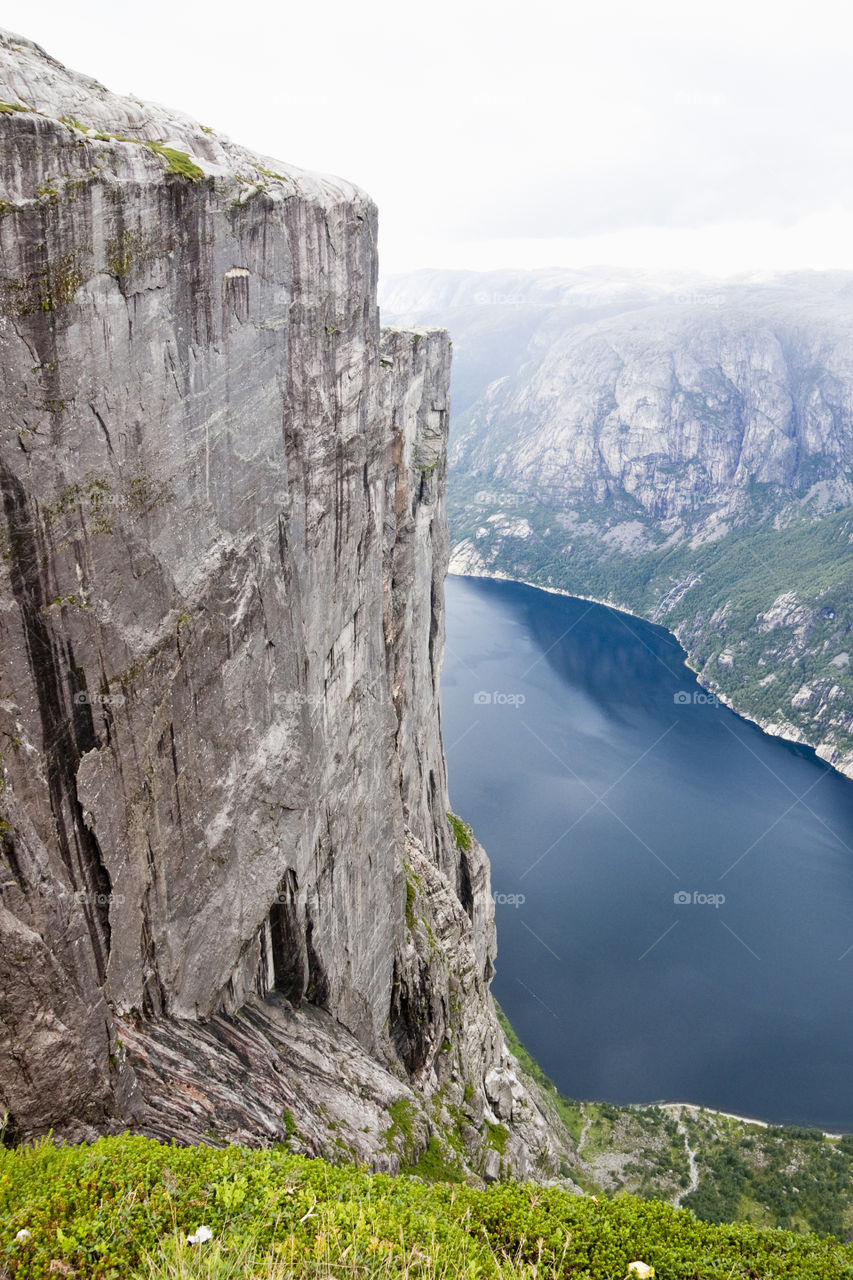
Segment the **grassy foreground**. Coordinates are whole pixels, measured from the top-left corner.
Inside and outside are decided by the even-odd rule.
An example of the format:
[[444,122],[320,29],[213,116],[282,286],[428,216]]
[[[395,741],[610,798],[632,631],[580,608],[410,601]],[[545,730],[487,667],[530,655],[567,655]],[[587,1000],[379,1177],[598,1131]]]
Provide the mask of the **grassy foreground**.
[[[269,1278],[335,1276],[378,1278],[570,1277],[581,1280],[627,1277],[633,1260],[654,1268],[655,1280],[732,1280],[736,1277],[838,1280],[853,1276],[853,1249],[834,1240],[742,1225],[722,1226],[699,1221],[688,1211],[627,1196],[601,1202],[527,1184],[500,1184],[482,1192],[459,1184],[429,1184],[410,1177],[390,1177],[271,1150],[184,1148],[126,1135],[78,1147],[58,1148],[50,1144],[0,1151],[0,1273],[22,1279],[58,1276],[127,1277],[242,1277]],[[193,1245],[186,1239],[206,1227],[211,1237]]]

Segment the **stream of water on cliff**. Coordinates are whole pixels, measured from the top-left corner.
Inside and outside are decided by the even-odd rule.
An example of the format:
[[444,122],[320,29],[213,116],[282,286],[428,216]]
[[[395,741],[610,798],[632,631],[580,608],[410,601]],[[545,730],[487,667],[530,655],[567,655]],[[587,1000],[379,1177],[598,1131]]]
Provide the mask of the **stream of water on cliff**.
[[687,1101],[776,1122],[853,1131],[853,1019],[848,1015],[853,971],[853,785],[804,748],[772,738],[703,694],[672,635],[615,610],[512,583],[449,577],[447,581],[447,646],[443,677],[443,726],[454,810],[470,822],[491,857],[499,949],[494,991],[524,1043],[567,1096],[620,1102]]

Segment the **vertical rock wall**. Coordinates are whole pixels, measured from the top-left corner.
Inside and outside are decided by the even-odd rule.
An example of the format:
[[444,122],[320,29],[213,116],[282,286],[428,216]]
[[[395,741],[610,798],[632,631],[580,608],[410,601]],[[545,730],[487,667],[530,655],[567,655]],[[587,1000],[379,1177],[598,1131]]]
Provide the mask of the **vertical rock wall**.
[[[305,1150],[326,1150],[330,1137],[319,1116],[336,1110],[349,1127],[351,1153],[391,1166],[416,1155],[432,1132],[425,1107],[442,1085],[480,1097],[466,1160],[480,1167],[486,1074],[507,1057],[487,992],[495,949],[487,863],[480,849],[457,850],[450,828],[438,701],[447,541],[444,507],[450,343],[442,331],[379,334],[376,300],[376,209],[359,189],[257,157],[178,115],[109,93],[13,35],[0,40],[2,184],[0,195],[0,485],[4,502],[0,570],[0,751],[2,755],[0,906],[0,1097],[14,1133],[82,1136],[128,1124],[177,1137],[265,1140],[290,1133],[282,1115],[298,1113]],[[408,1153],[382,1134],[395,1097],[421,1116]],[[509,1166],[547,1144],[542,1117],[509,1147]]]

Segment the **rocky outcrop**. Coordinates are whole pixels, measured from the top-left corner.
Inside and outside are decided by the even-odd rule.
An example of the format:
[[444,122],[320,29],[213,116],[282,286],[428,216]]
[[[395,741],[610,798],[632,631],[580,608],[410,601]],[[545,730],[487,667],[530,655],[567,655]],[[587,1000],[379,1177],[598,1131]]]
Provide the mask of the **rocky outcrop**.
[[[853,676],[842,662],[853,627],[853,370],[851,364],[853,277],[844,272],[722,282],[596,270],[580,272],[423,273],[391,282],[385,293],[397,311],[450,324],[460,353],[455,374],[468,398],[451,447],[451,516],[454,571],[504,575],[609,601],[666,625],[681,639],[704,684],[772,732],[813,745],[831,763],[853,777]],[[796,603],[772,628],[764,624],[788,598]]]
[[[492,1126],[506,1125],[502,1169],[552,1174],[572,1144],[518,1082],[489,998],[495,936],[486,858],[476,844],[459,850],[450,826],[438,707],[447,542],[444,508],[450,343],[439,329],[380,336],[376,301],[376,208],[358,188],[256,156],[190,120],[109,91],[65,69],[23,38],[0,36],[0,126],[3,132],[0,252],[3,543],[0,570],[2,902],[0,909],[0,1096],[9,1134],[82,1137],[125,1126],[185,1140],[290,1141],[304,1150],[354,1155],[390,1169],[417,1159],[429,1140],[473,1175],[494,1168]],[[495,1070],[516,1081],[515,1091],[488,1092]]]

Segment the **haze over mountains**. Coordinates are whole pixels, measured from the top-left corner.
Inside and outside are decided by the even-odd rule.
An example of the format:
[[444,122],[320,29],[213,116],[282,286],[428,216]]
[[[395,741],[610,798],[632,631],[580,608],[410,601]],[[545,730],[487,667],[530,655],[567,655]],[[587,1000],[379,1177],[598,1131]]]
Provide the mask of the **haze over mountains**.
[[451,443],[450,519],[456,571],[505,575],[610,601],[666,624],[680,637],[705,683],[772,731],[810,743],[843,771],[853,773],[853,680],[850,673],[853,530],[853,274],[805,273],[726,280],[597,269],[578,271],[468,273],[421,272],[387,281],[382,296],[385,317],[447,324],[454,340],[454,418]]

